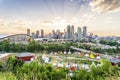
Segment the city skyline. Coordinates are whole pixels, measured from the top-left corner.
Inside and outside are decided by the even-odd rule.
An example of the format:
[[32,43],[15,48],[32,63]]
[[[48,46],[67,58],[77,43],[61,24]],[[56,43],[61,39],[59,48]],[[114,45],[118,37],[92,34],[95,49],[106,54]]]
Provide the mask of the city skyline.
[[67,25],[74,25],[75,29],[75,31],[77,31],[77,27],[80,27],[87,26],[88,30],[88,32],[91,32],[95,34],[104,36],[109,35],[114,36],[120,36],[120,31],[119,33],[120,25],[120,15],[119,17],[120,11],[120,1],[118,0],[0,0],[0,34],[9,34],[22,33],[26,33],[26,29],[31,29],[34,33],[34,31],[43,29],[45,32],[46,33],[52,32],[52,30],[55,30],[60,29],[60,31],[64,31],[65,28],[66,30]]

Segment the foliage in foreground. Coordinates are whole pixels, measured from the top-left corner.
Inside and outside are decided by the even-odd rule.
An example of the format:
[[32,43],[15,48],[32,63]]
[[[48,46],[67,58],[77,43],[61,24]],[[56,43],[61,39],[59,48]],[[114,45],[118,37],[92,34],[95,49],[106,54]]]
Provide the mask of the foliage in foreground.
[[[2,73],[11,72],[8,74],[7,75],[12,77],[6,77],[8,78],[7,80],[11,80],[10,79],[11,78],[13,80],[104,80],[109,77],[111,77],[108,79],[115,77],[119,77],[120,75],[120,71],[119,73],[120,69],[118,67],[110,65],[112,64],[107,61],[104,61],[102,67],[97,67],[99,68],[93,67],[92,66],[91,70],[79,69],[81,70],[73,71],[73,76],[68,76],[69,74],[69,70],[65,68],[63,68],[57,69],[52,66],[49,64],[40,64],[39,61],[34,61],[28,64],[29,63],[23,63],[18,60],[14,58],[9,58],[6,63],[8,64],[4,66],[0,65],[3,66],[0,68],[8,67],[4,69],[5,70],[0,72]],[[6,75],[2,76],[5,78],[6,76]],[[0,78],[1,76],[3,74],[0,74]],[[3,80],[5,80],[4,78]]]
[[0,72],[0,80],[17,80],[16,76],[10,72]]

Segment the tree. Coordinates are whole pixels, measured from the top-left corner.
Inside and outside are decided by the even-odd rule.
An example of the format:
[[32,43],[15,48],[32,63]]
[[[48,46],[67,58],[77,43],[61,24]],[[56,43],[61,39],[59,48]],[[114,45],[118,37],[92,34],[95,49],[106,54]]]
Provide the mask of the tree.
[[10,56],[6,62],[6,66],[5,66],[7,71],[10,71],[14,73],[18,73],[16,72],[18,68],[22,66],[24,63],[23,61],[17,59],[12,56],[11,57]]
[[9,40],[5,40],[1,42],[2,44],[2,51],[9,52],[10,50],[10,41]]

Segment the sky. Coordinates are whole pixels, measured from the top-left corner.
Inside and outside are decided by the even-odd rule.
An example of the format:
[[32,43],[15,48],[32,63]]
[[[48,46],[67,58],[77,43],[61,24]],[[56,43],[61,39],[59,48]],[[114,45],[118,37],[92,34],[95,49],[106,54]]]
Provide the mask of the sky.
[[93,33],[102,36],[120,36],[120,0],[0,0],[0,34],[11,34],[26,33],[27,28],[31,29],[31,32],[38,30],[44,29],[44,30],[46,34],[50,32],[52,32],[53,28],[55,30],[60,29],[60,31],[64,31],[62,30],[66,29],[67,25],[74,25],[75,27],[75,31],[77,31],[77,27],[80,27],[87,26],[88,33]]

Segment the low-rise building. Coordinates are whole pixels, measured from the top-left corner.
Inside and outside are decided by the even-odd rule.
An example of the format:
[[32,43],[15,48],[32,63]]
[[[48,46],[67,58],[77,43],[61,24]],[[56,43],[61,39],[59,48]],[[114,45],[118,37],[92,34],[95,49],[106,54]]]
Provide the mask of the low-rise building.
[[15,55],[16,58],[23,61],[32,61],[36,59],[37,59],[37,55],[36,55],[32,53],[19,53]]

